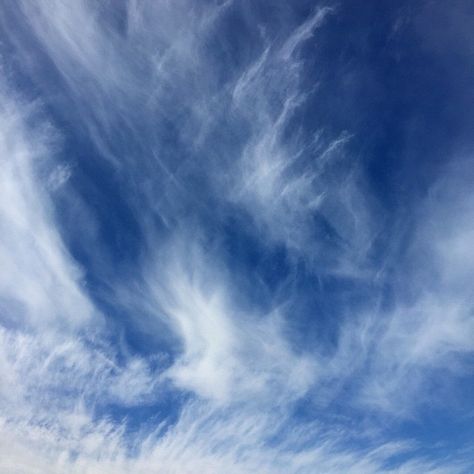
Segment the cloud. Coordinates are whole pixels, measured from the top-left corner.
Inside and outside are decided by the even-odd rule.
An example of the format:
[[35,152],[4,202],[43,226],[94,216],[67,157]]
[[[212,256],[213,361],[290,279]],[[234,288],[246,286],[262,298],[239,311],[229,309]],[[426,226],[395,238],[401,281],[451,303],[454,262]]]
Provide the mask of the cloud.
[[54,130],[46,123],[36,129],[31,129],[24,124],[35,116],[35,106],[17,105],[19,99],[13,101],[4,88],[1,93],[2,107],[0,117],[2,132],[0,151],[2,158],[2,168],[0,176],[2,191],[0,206],[0,226],[2,237],[0,244],[0,255],[2,270],[0,281],[1,304],[7,319],[23,321],[38,326],[52,324],[59,326],[82,325],[93,317],[94,309],[84,292],[81,271],[68,254],[55,223],[53,207],[44,183],[39,182],[41,173],[53,159],[51,154],[55,148],[47,143],[54,139]]
[[227,194],[231,200],[244,208],[252,217],[259,232],[272,242],[285,245],[291,253],[313,262],[318,271],[359,276],[364,274],[366,257],[374,232],[374,219],[363,181],[357,171],[357,164],[344,148],[352,137],[345,129],[334,137],[321,127],[310,136],[295,128],[295,122],[307,103],[316,104],[317,83],[310,91],[303,83],[305,65],[300,52],[306,41],[323,26],[333,12],[329,7],[317,10],[280,45],[269,43],[258,59],[239,75],[232,89],[232,105],[251,129],[240,156],[236,159],[232,169],[233,178],[224,183],[233,190]]
[[70,178],[72,174],[72,169],[71,165],[63,164],[57,166],[51,173],[48,179],[48,185],[51,190],[55,191],[62,187]]
[[[306,432],[299,427],[286,437],[284,443],[276,441],[268,445],[262,441],[281,430],[281,423],[266,414],[218,411],[206,405],[192,403],[186,407],[176,425],[168,428],[162,427],[148,435],[140,434],[141,445],[132,447],[133,456],[126,456],[127,449],[123,443],[121,430],[106,422],[95,423],[79,408],[63,420],[66,436],[49,425],[25,432],[22,425],[3,424],[1,431],[2,437],[9,440],[9,449],[2,451],[0,466],[21,473],[40,472],[46,468],[50,472],[120,473],[132,471],[142,473],[191,473],[197,468],[205,472],[216,473],[226,470],[235,473],[245,473],[255,471],[272,473],[295,472],[308,473],[318,469],[328,473],[421,472],[433,473],[465,472],[466,464],[451,459],[445,464],[436,465],[424,459],[410,460],[394,469],[384,467],[394,457],[416,450],[415,446],[405,443],[387,443],[375,448],[355,452],[342,444],[343,435],[335,436],[321,431],[316,427],[308,427]],[[316,440],[318,448],[297,447]]]
[[194,242],[175,238],[162,251],[166,257],[158,260],[154,267],[147,272],[146,281],[152,300],[150,304],[159,310],[157,316],[163,318],[179,338],[180,354],[166,373],[178,386],[193,391],[201,396],[225,403],[235,403],[245,400],[253,400],[258,404],[270,398],[281,403],[303,395],[311,383],[317,366],[305,355],[296,353],[289,345],[285,337],[285,323],[276,310],[270,314],[250,314],[242,308],[237,288],[230,292],[233,285],[228,275],[221,269],[213,267],[212,262],[219,261],[212,252],[205,252]]
[[[443,397],[429,389],[439,375],[464,378],[474,348],[470,278],[474,269],[470,243],[473,235],[470,163],[451,166],[414,210],[406,235],[392,235],[393,248],[401,248],[394,270],[375,260],[372,251],[380,229],[387,231],[363,164],[350,150],[355,131],[328,127],[323,120],[304,120],[320,99],[318,77],[308,85],[308,48],[338,12],[328,7],[316,8],[305,17],[285,15],[276,33],[266,22],[253,19],[254,8],[237,2],[212,3],[127,1],[122,4],[50,1],[6,3],[1,35],[13,50],[11,64],[35,84],[22,96],[22,80],[1,86],[0,101],[0,470],[11,473],[140,473],[233,472],[292,473],[469,472],[473,459],[460,449],[443,458],[405,433],[395,435],[381,426],[413,417],[421,404],[442,405]],[[229,215],[237,221],[234,232],[245,242],[242,258],[229,243]],[[217,42],[231,27],[238,18],[245,34]],[[267,260],[283,247],[286,265]],[[249,288],[266,288],[265,305]],[[273,289],[268,274],[285,282]],[[300,300],[315,302],[308,311]],[[107,252],[107,246],[117,249],[112,258]]]
[[432,384],[440,375],[461,377],[466,375],[467,366],[461,361],[474,351],[471,335],[474,331],[473,310],[469,277],[472,272],[470,252],[468,248],[472,231],[472,202],[468,197],[467,182],[473,171],[468,161],[453,159],[438,181],[434,183],[424,202],[420,203],[413,239],[405,255],[406,260],[398,266],[399,274],[394,277],[396,299],[389,309],[379,309],[359,315],[345,326],[334,361],[335,365],[347,363],[353,352],[359,353],[358,363],[353,364],[353,370],[362,379],[360,396],[364,404],[404,416],[411,416],[419,403],[428,400],[432,403],[442,403],[432,394]]

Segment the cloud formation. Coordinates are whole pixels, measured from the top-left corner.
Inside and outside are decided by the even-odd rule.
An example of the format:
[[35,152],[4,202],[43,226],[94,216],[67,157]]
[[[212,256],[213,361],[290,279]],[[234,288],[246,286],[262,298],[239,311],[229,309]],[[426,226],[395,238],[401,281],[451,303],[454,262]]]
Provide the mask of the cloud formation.
[[[398,137],[398,126],[422,130],[415,107],[407,118],[395,106],[390,131],[379,132],[367,124],[388,120],[375,103],[356,107],[355,78],[379,74],[386,48],[354,27],[346,34],[360,46],[334,84],[327,84],[350,48],[341,36],[341,24],[352,15],[350,5],[317,6],[235,2],[142,1],[104,2],[4,2],[0,23],[2,69],[6,76],[0,87],[0,471],[8,473],[281,473],[468,473],[474,465],[464,418],[472,419],[468,401],[474,346],[474,326],[471,283],[474,267],[472,247],[474,202],[470,189],[474,170],[466,143],[450,142],[444,159],[427,164],[421,149]],[[382,19],[394,23],[387,44],[397,59],[414,54],[398,37],[418,24],[413,14],[387,8]],[[380,171],[379,162],[397,142],[416,163]],[[429,176],[414,193],[407,189],[417,173]],[[352,123],[339,117],[370,113],[376,117]],[[356,18],[366,31],[375,32],[361,11]],[[347,106],[341,105],[337,93],[352,98]],[[461,433],[451,441],[449,431]]]

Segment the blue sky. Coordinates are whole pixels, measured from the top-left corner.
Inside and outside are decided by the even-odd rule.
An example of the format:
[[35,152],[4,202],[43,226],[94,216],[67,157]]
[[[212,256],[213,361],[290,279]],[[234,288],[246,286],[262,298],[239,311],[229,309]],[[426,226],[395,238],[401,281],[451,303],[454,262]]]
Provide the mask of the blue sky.
[[373,1],[349,0],[321,3],[306,1],[73,0],[3,1],[0,9],[0,472],[8,474],[53,473],[239,473],[470,473],[474,471],[474,313],[472,281],[474,276],[474,139],[474,7],[466,0]]

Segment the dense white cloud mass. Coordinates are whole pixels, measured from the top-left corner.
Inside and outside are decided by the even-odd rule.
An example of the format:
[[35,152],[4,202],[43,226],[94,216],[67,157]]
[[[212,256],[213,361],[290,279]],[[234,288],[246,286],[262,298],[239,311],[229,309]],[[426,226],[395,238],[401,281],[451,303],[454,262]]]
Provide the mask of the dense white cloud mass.
[[[320,93],[330,61],[314,65],[318,40],[348,5],[304,7],[266,5],[269,21],[249,2],[92,1],[24,0],[0,5],[2,81],[0,93],[0,473],[162,474],[169,473],[469,473],[474,469],[474,456],[463,436],[455,446],[434,440],[448,440],[457,425],[430,439],[429,408],[443,412],[439,419],[459,418],[471,380],[474,352],[473,253],[474,228],[473,165],[468,152],[454,147],[432,174],[424,192],[392,209],[374,189],[378,185],[365,158],[350,146],[361,130],[332,126]],[[411,420],[428,426],[422,434],[404,424]],[[369,142],[377,134],[364,128]],[[342,115],[351,113],[334,100]]]

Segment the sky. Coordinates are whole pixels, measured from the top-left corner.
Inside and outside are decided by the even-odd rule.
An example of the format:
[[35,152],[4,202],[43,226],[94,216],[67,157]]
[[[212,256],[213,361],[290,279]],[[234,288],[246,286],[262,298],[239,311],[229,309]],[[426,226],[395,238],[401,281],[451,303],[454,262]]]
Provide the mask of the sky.
[[321,2],[301,0],[2,0],[0,7],[0,474],[248,474],[361,474],[384,473],[468,474],[474,472],[474,292],[474,4],[467,0],[345,0]]

